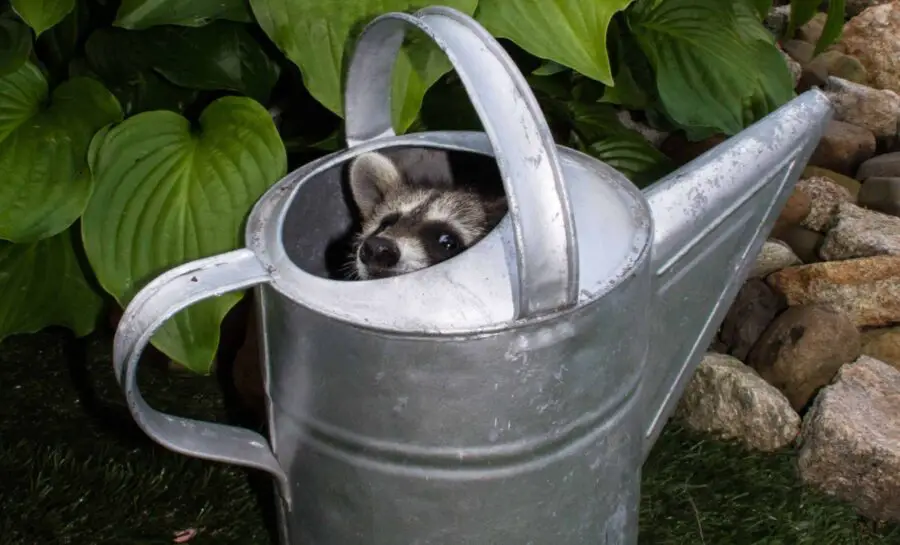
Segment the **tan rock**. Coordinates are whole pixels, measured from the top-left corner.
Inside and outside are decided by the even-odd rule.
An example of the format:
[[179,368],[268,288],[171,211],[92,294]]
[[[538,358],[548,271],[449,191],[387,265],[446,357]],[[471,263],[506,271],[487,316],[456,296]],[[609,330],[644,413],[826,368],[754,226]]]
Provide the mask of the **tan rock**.
[[900,320],[900,256],[877,256],[847,260],[817,263],[792,267],[773,273],[766,278],[767,283],[784,296],[790,306],[822,303],[829,305],[848,314],[856,327],[889,325]]
[[900,370],[900,326],[893,327],[873,329],[866,331],[861,334],[862,347],[861,353],[882,361]]
[[822,390],[803,422],[799,441],[798,466],[801,479],[814,488],[854,505],[860,515],[879,521],[900,521],[900,372],[884,363],[867,356],[861,356],[857,361],[842,368],[834,382]]
[[845,12],[846,16],[851,17],[856,16],[866,9],[870,7],[889,3],[894,0],[846,0],[845,7]]
[[723,354],[708,353],[697,368],[676,409],[675,416],[684,422],[689,428],[711,434],[720,438],[738,440],[749,448],[764,451],[773,451],[791,444],[798,435],[801,420],[782,394],[762,379],[750,368],[734,358]]
[[824,260],[841,260],[881,255],[889,255],[900,256],[900,218],[870,210],[846,202],[840,203],[835,219],[835,225],[829,230],[819,251],[820,257]]
[[868,129],[840,121],[832,120],[827,127],[809,162],[810,165],[822,167],[846,175],[852,176],[863,162],[872,157],[876,151],[876,139],[874,134]]
[[798,29],[797,36],[799,39],[812,44],[816,44],[819,40],[822,34],[824,26],[827,20],[827,13],[819,12],[814,15],[812,19]]
[[819,73],[823,73],[860,84],[866,84],[868,80],[868,74],[865,68],[859,60],[854,57],[835,50],[825,51],[813,58],[805,68]]
[[900,0],[878,5],[866,9],[845,24],[840,41],[843,51],[858,58],[867,69],[869,76],[869,84],[879,89],[889,89],[900,94],[900,65],[897,61],[900,57]]
[[779,235],[791,227],[799,225],[807,216],[811,210],[811,199],[809,195],[799,190],[795,187],[778,217],[772,229],[772,236],[775,238],[781,238]]
[[900,95],[891,90],[876,89],[831,76],[830,76],[824,91],[831,101],[835,112],[834,119],[869,129],[876,137],[885,138],[891,138],[896,136],[900,117]]
[[747,359],[747,364],[754,368],[761,377],[784,393],[794,409],[799,411],[806,406],[818,389],[828,384],[842,365],[856,359],[860,353],[860,334],[848,316],[825,305],[803,305],[789,308],[776,318],[757,341]]
[[813,177],[798,181],[796,185],[797,190],[809,195],[811,203],[811,208],[810,212],[800,225],[819,232],[824,232],[828,230],[837,211],[840,203],[852,201],[852,196],[848,190],[828,179],[823,177]]
[[759,255],[758,255],[747,278],[763,278],[769,274],[787,267],[800,264],[800,260],[793,251],[788,244],[776,239],[769,239],[764,243]]
[[861,188],[861,182],[853,178],[825,168],[811,165],[808,165],[802,173],[801,178],[820,177],[826,178],[843,187],[849,191],[855,203]]

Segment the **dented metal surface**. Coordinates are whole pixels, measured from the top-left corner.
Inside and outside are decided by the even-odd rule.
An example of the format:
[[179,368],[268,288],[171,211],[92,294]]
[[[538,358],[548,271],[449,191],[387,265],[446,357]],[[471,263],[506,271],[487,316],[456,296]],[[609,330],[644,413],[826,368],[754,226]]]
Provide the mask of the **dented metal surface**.
[[[255,206],[246,229],[246,248],[184,265],[156,278],[133,299],[120,322],[113,351],[116,370],[134,419],[149,436],[166,447],[188,455],[263,469],[273,475],[280,495],[281,542],[285,545],[636,544],[641,465],[702,355],[830,117],[830,106],[820,91],[809,92],[641,193],[609,165],[551,142],[546,123],[522,77],[500,47],[473,19],[448,8],[427,8],[413,15],[388,13],[368,25],[351,62],[346,100],[348,148],[299,168],[270,189]],[[500,168],[513,207],[488,237],[457,257],[412,274],[360,283],[328,279],[324,260],[332,241],[348,228],[352,216],[340,189],[341,168],[363,151],[409,145],[437,147],[492,157]],[[255,285],[270,440],[254,432],[159,413],[144,402],[136,385],[137,362],[152,333],[169,317],[197,300]],[[432,132],[395,137],[390,127],[390,68],[406,27],[420,28],[449,55],[485,127],[485,132]]]

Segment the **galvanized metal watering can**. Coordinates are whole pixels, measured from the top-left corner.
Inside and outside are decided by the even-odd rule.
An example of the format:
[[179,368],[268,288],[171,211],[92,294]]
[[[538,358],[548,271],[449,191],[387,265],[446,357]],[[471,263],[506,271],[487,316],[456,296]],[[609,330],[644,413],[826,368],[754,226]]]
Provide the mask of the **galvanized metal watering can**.
[[[805,93],[766,118],[642,192],[605,163],[554,143],[530,88],[498,43],[470,17],[448,8],[430,7],[413,14],[391,13],[378,17],[363,31],[349,69],[346,96],[346,148],[289,173],[258,201],[246,226],[246,248],[182,265],[153,280],[131,301],[119,325],[114,348],[115,367],[134,419],[152,439],[185,455],[263,469],[274,477],[280,505],[281,538],[284,545],[627,545],[636,543],[642,463],[668,418],[831,117],[830,103],[818,89]],[[328,244],[352,223],[340,183],[342,168],[358,154],[401,146],[432,147],[495,158],[511,208],[500,224],[474,247],[434,267],[391,278],[353,283],[327,278],[324,255]],[[243,429],[159,413],[144,401],[135,383],[138,360],[153,332],[174,313],[203,298],[255,286],[270,439]],[[446,52],[468,92],[486,132],[430,132],[396,137],[390,126],[390,72],[407,27],[421,29]]]

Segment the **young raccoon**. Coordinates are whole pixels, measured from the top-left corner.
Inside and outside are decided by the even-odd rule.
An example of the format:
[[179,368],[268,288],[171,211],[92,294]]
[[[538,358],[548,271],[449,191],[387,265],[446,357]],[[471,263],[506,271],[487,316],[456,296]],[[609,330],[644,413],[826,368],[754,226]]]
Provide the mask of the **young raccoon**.
[[350,164],[349,175],[351,195],[359,211],[362,227],[354,242],[349,267],[352,278],[364,280],[389,277],[419,270],[449,259],[475,244],[497,224],[507,210],[505,196],[489,196],[454,181],[446,153],[434,150],[405,150],[392,153],[371,152],[360,155]]

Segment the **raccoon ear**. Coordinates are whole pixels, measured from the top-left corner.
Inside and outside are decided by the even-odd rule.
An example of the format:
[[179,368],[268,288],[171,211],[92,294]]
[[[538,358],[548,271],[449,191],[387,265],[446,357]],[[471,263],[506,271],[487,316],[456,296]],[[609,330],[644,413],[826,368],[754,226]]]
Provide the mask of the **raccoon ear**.
[[377,205],[381,203],[387,193],[401,185],[402,179],[401,175],[395,164],[385,155],[375,152],[367,152],[354,159],[350,167],[349,177],[352,196],[362,215],[367,218]]

